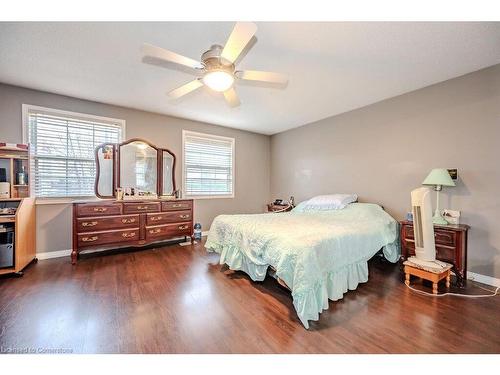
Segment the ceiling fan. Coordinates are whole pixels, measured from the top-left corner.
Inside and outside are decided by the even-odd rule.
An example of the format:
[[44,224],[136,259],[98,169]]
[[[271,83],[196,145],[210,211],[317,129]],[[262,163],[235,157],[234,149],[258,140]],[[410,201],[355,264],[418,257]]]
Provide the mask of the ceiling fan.
[[147,58],[152,58],[178,64],[192,68],[194,73],[201,75],[197,78],[171,91],[167,95],[175,100],[205,85],[215,91],[223,93],[226,101],[232,108],[240,105],[240,101],[233,86],[237,79],[242,80],[257,81],[285,85],[288,81],[287,75],[271,72],[248,70],[239,71],[235,69],[236,61],[242,52],[249,43],[257,30],[257,26],[250,22],[237,22],[224,47],[216,44],[211,46],[209,50],[203,53],[200,61],[189,58],[159,47],[148,44],[143,45],[144,62],[147,62]]

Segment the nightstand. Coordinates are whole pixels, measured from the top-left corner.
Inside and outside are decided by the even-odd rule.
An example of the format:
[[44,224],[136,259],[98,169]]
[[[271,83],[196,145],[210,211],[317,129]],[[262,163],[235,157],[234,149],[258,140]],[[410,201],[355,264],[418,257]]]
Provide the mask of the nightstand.
[[[456,284],[461,287],[465,285],[467,265],[467,238],[469,226],[464,224],[452,225],[438,225],[434,224],[435,241],[436,249],[436,259],[453,264],[452,270],[456,276]],[[409,221],[400,221],[400,235],[402,258],[404,262],[410,256],[415,256],[415,247],[413,226],[413,222]]]
[[295,207],[291,205],[290,206],[286,205],[276,205],[272,203],[271,204],[267,204],[267,212],[286,212],[290,211]]

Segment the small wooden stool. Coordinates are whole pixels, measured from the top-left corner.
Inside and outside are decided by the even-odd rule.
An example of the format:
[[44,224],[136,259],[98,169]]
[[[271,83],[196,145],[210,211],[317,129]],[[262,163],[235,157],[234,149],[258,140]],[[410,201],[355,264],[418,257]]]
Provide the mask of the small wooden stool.
[[438,284],[442,279],[446,279],[446,287],[449,288],[450,286],[450,278],[452,265],[447,263],[445,267],[439,269],[435,268],[430,268],[421,266],[411,262],[407,260],[403,263],[405,267],[404,266],[405,278],[405,283],[408,287],[410,284],[410,276],[413,275],[432,282],[433,284],[433,294],[438,294]]

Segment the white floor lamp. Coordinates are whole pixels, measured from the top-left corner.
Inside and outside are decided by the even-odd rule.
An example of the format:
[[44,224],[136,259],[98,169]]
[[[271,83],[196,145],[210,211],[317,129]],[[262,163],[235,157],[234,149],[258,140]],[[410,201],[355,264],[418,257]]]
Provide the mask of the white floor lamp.
[[443,186],[455,186],[455,184],[451,178],[449,173],[447,169],[441,168],[433,169],[425,179],[422,184],[434,186],[434,189],[437,193],[436,204],[436,209],[433,218],[433,223],[443,225],[448,224],[446,220],[442,217],[440,212],[439,205],[439,194]]

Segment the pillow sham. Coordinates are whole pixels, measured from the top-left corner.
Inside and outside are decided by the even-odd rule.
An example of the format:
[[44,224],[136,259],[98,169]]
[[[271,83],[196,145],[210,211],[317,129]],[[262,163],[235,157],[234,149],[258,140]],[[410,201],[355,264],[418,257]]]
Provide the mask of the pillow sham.
[[333,194],[331,195],[322,195],[314,197],[305,202],[301,202],[305,204],[301,207],[303,211],[318,210],[336,210],[345,208],[349,204],[356,201],[358,197],[356,194]]

